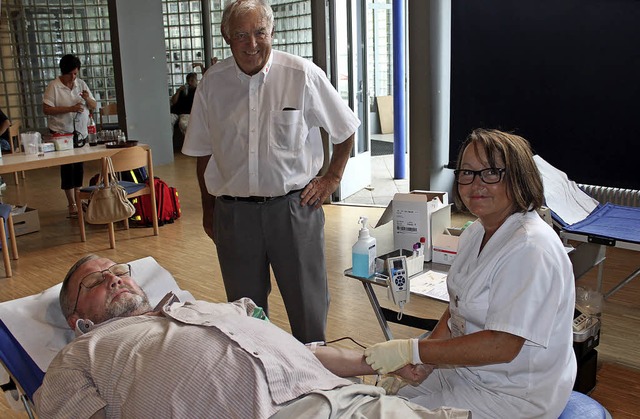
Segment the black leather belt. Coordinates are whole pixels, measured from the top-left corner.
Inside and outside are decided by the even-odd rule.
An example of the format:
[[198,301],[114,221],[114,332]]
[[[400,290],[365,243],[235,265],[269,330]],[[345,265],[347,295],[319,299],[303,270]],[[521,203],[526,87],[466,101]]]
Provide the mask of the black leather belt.
[[293,190],[284,195],[272,197],[249,196],[247,197],[238,197],[226,195],[222,195],[221,198],[225,200],[233,201],[246,202],[259,203],[263,203],[278,199],[298,192],[302,191],[302,189],[296,189],[298,190]]

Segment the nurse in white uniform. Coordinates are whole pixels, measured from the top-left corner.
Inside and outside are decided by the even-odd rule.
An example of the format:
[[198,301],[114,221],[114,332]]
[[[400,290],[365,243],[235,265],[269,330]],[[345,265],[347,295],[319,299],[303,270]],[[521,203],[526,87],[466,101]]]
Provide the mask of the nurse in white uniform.
[[570,261],[558,236],[534,211],[543,204],[543,188],[540,175],[533,160],[529,143],[521,137],[495,130],[476,129],[467,138],[459,153],[454,194],[457,207],[470,212],[479,218],[461,235],[459,251],[448,275],[449,306],[430,336],[425,339],[394,340],[374,345],[365,351],[367,362],[380,373],[387,373],[410,363],[428,366],[415,369],[430,375],[417,387],[405,387],[400,394],[419,404],[431,408],[443,406],[471,409],[474,418],[557,418],[563,410],[571,393],[577,369],[572,346],[572,322],[575,302],[574,279]]

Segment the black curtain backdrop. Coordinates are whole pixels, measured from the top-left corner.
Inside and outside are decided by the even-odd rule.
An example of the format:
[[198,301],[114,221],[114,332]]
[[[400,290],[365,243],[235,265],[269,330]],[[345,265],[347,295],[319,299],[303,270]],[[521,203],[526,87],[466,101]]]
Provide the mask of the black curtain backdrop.
[[640,0],[479,0],[452,2],[451,148],[450,161],[455,162],[460,144],[472,129],[477,127],[496,128],[516,133],[529,140],[536,153],[569,175],[572,180],[587,184],[640,189]]

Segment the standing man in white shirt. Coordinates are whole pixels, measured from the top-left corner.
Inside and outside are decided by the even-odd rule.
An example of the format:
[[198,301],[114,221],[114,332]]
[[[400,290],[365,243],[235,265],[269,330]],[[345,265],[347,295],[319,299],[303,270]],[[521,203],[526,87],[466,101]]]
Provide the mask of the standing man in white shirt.
[[[324,341],[329,300],[324,251],[324,214],[321,207],[326,198],[337,189],[352,147],[354,134],[360,122],[330,83],[323,71],[309,61],[271,48],[273,32],[273,11],[265,0],[239,0],[228,3],[224,10],[221,31],[233,54],[207,71],[198,88],[182,153],[198,157],[197,174],[202,196],[204,230],[215,242],[228,301],[247,296],[267,311],[271,266],[286,307],[293,335],[302,342]],[[333,153],[327,173],[317,177],[324,158],[319,126],[326,130],[333,145]]]

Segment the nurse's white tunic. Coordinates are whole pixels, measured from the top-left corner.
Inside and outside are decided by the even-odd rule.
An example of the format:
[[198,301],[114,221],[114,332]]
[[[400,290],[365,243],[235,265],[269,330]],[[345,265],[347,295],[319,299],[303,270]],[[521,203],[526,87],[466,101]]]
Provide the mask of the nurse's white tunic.
[[400,393],[412,401],[430,408],[443,405],[471,409],[474,418],[557,418],[565,407],[573,386],[577,368],[573,350],[572,324],[575,301],[575,287],[571,263],[557,234],[533,211],[525,214],[517,213],[510,216],[491,238],[480,254],[480,245],[485,232],[483,226],[477,221],[466,230],[461,237],[459,251],[448,275],[449,307],[451,318],[448,325],[453,335],[473,333],[482,330],[502,331],[525,338],[525,345],[512,362],[476,367],[438,368],[418,388],[410,388]]

